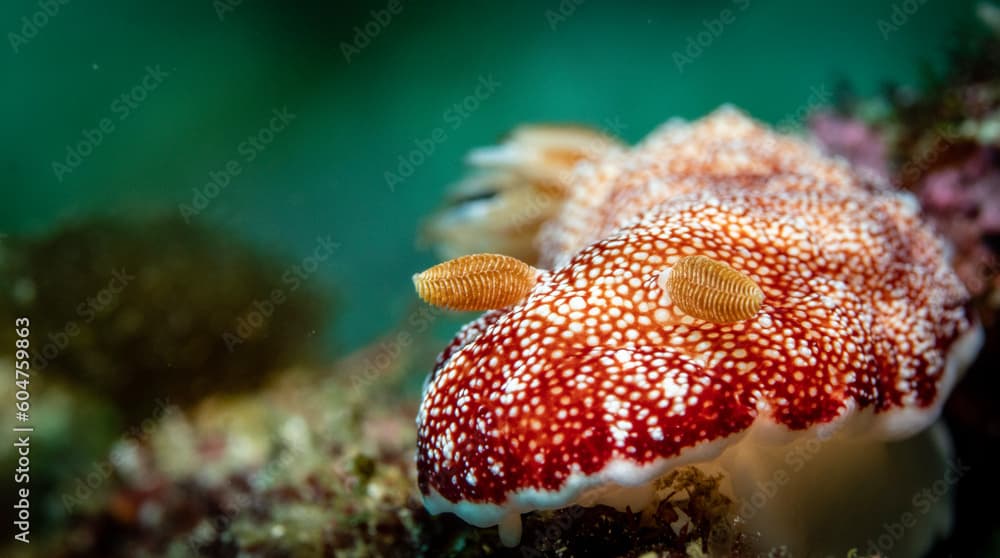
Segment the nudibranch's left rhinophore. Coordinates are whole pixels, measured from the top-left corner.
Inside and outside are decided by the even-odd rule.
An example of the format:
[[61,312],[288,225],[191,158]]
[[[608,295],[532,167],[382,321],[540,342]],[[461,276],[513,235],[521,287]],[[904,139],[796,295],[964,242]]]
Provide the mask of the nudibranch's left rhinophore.
[[468,311],[481,311],[499,309],[521,301],[527,296],[535,282],[538,272],[535,268],[512,257],[496,254],[473,254],[444,262],[412,277],[418,295],[428,303],[451,310]]
[[[947,473],[941,458],[948,450],[932,427],[950,390],[981,344],[981,331],[970,315],[967,293],[949,265],[947,249],[923,221],[913,197],[853,172],[843,161],[824,157],[802,140],[774,133],[734,109],[724,108],[693,124],[670,122],[629,151],[613,148],[574,167],[566,200],[539,232],[538,273],[528,292],[466,326],[440,356],[426,386],[418,417],[417,479],[427,508],[434,513],[451,512],[478,526],[500,525],[501,538],[510,545],[519,541],[521,512],[600,503],[637,510],[651,503],[649,483],[677,466],[691,465],[722,472],[748,530],[760,533],[759,545],[783,544],[797,556],[859,549],[909,509],[911,496]],[[893,543],[893,556],[919,553],[947,526],[947,518],[931,509]]]

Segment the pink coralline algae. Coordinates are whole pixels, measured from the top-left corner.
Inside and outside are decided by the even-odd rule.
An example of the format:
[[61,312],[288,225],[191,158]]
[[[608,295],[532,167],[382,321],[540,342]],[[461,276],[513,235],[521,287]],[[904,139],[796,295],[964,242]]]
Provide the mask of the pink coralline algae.
[[1000,171],[995,163],[990,162],[993,156],[989,148],[981,148],[973,155],[959,165],[935,171],[924,179],[919,192],[921,200],[927,210],[934,213],[961,213],[971,217],[970,221],[984,234],[1000,234]]
[[972,294],[985,295],[998,289],[997,271],[998,267],[996,255],[984,239],[1000,235],[1000,165],[994,160],[996,156],[992,149],[983,146],[966,159],[956,164],[935,170],[922,179],[916,186],[918,195],[928,215],[938,229],[954,243],[958,256],[957,271]]
[[843,157],[857,168],[872,172],[882,180],[889,178],[888,151],[885,141],[879,132],[869,124],[859,119],[839,115],[829,111],[821,111],[811,116],[809,120],[810,133],[829,153]]

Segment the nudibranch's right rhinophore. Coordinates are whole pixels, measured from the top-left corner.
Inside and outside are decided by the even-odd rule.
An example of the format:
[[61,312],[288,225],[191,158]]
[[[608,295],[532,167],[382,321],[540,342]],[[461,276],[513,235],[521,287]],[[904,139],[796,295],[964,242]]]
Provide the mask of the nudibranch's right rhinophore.
[[[942,456],[948,452],[931,427],[954,383],[981,345],[981,331],[968,312],[968,295],[948,263],[948,250],[924,222],[914,199],[821,154],[800,139],[776,134],[733,109],[724,108],[691,125],[671,121],[630,151],[614,147],[575,166],[566,200],[541,229],[531,288],[496,299],[477,294],[493,308],[463,329],[441,355],[426,386],[418,417],[417,479],[427,508],[434,513],[451,512],[478,526],[500,525],[501,538],[510,545],[519,541],[521,512],[600,503],[637,510],[651,503],[650,483],[673,468],[688,464],[723,473],[748,530],[760,533],[760,545],[784,544],[795,556],[846,552],[880,536],[883,525],[909,510],[912,495],[947,474]],[[904,537],[894,540],[893,555],[915,555],[948,526],[940,510],[921,514]]]

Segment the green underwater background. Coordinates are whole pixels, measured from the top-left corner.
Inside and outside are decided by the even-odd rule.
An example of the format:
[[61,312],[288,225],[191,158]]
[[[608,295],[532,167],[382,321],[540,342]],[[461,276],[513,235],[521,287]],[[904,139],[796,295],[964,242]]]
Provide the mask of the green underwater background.
[[[102,2],[99,8],[68,2],[31,39],[3,53],[6,81],[2,94],[8,133],[3,135],[6,201],[0,208],[0,221],[8,234],[39,233],[69,219],[94,214],[122,216],[181,211],[234,159],[243,167],[194,219],[223,226],[277,253],[303,258],[315,248],[316,237],[328,235],[342,245],[315,277],[340,297],[329,343],[344,350],[361,346],[404,317],[413,298],[408,277],[434,261],[431,252],[415,247],[418,226],[441,202],[446,186],[462,175],[464,154],[471,148],[490,144],[514,126],[527,122],[578,122],[605,128],[616,123],[621,137],[633,143],[670,117],[697,118],[728,102],[771,124],[799,121],[815,106],[832,103],[838,84],[849,83],[859,94],[872,95],[890,82],[919,87],[926,66],[942,66],[946,50],[974,28],[974,2],[913,2],[920,8],[896,27],[891,2],[819,2],[776,1],[601,3],[596,2],[400,3],[399,12],[370,39],[356,35],[386,3],[171,2],[165,3]],[[393,188],[385,176],[439,127],[447,138]],[[240,152],[240,145],[268,125],[273,111],[285,109],[296,117],[265,146]],[[107,117],[114,127],[71,171],[55,169]],[[2,8],[8,31],[21,34],[22,18],[37,11],[35,2],[7,2]],[[447,111],[473,94],[484,76],[500,84],[473,110]],[[152,88],[122,102],[153,70]]]
[[[414,423],[422,384],[436,356],[470,315],[443,312],[419,302],[410,277],[440,261],[425,237],[425,226],[467,170],[465,156],[473,148],[495,144],[520,123],[585,123],[634,144],[669,118],[697,119],[727,103],[782,131],[806,135],[853,162],[876,160],[894,184],[925,197],[931,176],[950,177],[943,187],[966,204],[925,208],[957,248],[956,264],[987,330],[987,347],[944,411],[958,453],[972,468],[959,485],[955,532],[931,556],[1000,555],[1000,513],[976,511],[1000,498],[996,367],[1000,350],[1000,11],[971,0],[620,2],[557,0],[498,2],[267,2],[216,0],[146,3],[19,0],[0,4],[3,25],[0,156],[0,322],[31,319],[32,545],[0,542],[3,556],[699,556],[715,528],[731,520],[715,480],[682,470],[658,488],[686,482],[691,532],[666,534],[675,510],[663,510],[641,527],[623,514],[592,508],[525,514],[526,546],[502,548],[493,529],[475,529],[452,516],[431,516],[423,509],[413,477]],[[0,329],[0,431],[15,428],[14,330]],[[0,492],[14,495],[16,453],[0,450]],[[937,150],[935,132],[958,122],[974,122],[973,130]],[[17,516],[4,497],[0,517],[8,526]]]

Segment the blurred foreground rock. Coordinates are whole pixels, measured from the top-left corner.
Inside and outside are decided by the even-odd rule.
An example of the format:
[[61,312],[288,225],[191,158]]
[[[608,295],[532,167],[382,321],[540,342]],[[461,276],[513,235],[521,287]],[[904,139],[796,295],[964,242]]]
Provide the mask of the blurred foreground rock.
[[[304,273],[302,262],[282,262],[221,231],[172,216],[150,219],[114,219],[97,217],[71,223],[40,237],[4,237],[0,252],[0,318],[10,325],[17,316],[31,319],[31,423],[34,427],[31,474],[34,529],[41,532],[59,528],[61,521],[74,511],[65,496],[94,490],[90,485],[104,485],[110,473],[108,450],[115,440],[143,440],[169,410],[189,408],[210,395],[254,391],[279,371],[293,364],[312,362],[330,309],[326,299]],[[0,329],[0,368],[12,368],[13,327]],[[13,471],[14,448],[0,449],[0,466]],[[13,381],[0,383],[0,399],[14,401]],[[11,431],[14,412],[0,415],[0,425]],[[0,484],[9,493],[10,478]],[[9,507],[0,516],[8,520]]]

